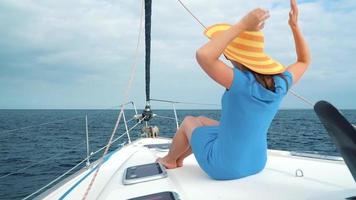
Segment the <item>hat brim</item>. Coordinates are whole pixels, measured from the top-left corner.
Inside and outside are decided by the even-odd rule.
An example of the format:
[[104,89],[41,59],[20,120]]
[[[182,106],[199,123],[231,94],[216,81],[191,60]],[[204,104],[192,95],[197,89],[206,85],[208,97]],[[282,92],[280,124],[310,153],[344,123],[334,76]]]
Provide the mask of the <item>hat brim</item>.
[[[263,52],[257,52],[259,53],[248,51],[243,50],[233,45],[233,42],[228,45],[224,51],[224,55],[230,60],[235,61],[242,64],[253,71],[262,74],[270,75],[283,73],[285,71],[285,67],[281,64]],[[231,28],[231,24],[217,24],[207,28],[207,30],[203,33],[210,39],[223,32]],[[245,32],[252,36],[263,37],[263,32]],[[255,43],[250,41],[251,45],[259,45],[262,43]],[[239,40],[238,37],[233,40]]]

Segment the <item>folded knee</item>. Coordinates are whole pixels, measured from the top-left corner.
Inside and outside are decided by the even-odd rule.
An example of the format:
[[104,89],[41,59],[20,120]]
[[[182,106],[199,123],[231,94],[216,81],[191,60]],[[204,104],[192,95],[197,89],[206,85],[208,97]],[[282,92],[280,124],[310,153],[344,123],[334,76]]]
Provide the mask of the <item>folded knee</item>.
[[201,115],[202,116],[198,116],[197,119],[202,120],[206,119],[206,117]]
[[186,115],[182,122],[183,124],[185,122],[194,120],[196,117],[188,115],[187,117]]
[[182,128],[186,131],[190,130],[195,127],[199,126],[203,125],[202,124],[198,118],[193,116],[186,116],[182,122],[181,125]]

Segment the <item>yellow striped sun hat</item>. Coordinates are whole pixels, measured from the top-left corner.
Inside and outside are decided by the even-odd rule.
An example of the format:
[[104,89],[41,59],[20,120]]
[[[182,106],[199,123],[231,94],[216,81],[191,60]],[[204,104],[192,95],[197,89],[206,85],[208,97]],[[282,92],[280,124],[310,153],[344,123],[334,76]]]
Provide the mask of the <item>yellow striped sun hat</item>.
[[[285,67],[278,62],[274,60],[264,53],[264,36],[261,31],[255,32],[251,32],[245,31],[236,37],[227,47],[224,51],[224,55],[229,59],[238,62],[242,64],[253,71],[261,74],[265,74],[269,75],[281,73],[285,71]],[[229,29],[232,26],[228,24],[217,24],[209,27],[204,33],[208,38],[212,38],[218,34]]]

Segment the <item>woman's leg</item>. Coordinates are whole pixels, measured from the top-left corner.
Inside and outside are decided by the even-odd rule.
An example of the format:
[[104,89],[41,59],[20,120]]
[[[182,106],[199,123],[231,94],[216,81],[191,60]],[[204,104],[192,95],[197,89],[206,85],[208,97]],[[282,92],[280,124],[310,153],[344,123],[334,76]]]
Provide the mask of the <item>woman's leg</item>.
[[192,150],[191,145],[188,150],[187,148],[187,151],[182,154],[177,160],[177,167],[181,167],[183,166],[183,162],[185,158],[192,154]]
[[[198,121],[199,119],[200,121],[203,125],[204,126],[210,126],[219,125],[219,121],[214,120],[203,116],[201,116],[197,117]],[[177,160],[177,167],[182,167],[183,165],[183,160],[191,154],[192,152],[191,146],[182,154],[181,154]]]
[[188,116],[186,117],[185,117],[180,127],[177,131],[172,141],[172,143],[170,149],[168,153],[165,157],[156,159],[158,163],[159,162],[169,169],[176,168],[177,166],[177,159],[183,154],[190,148],[190,143],[191,135],[193,131],[196,127],[203,126],[202,122],[196,117]]

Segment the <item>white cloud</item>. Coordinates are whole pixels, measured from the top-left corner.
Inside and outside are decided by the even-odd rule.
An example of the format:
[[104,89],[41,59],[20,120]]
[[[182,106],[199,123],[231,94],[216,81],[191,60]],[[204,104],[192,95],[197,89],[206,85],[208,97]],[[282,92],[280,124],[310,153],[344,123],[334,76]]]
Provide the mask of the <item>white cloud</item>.
[[[0,100],[0,107],[109,107],[119,102],[127,82],[138,33],[141,1],[99,1],[95,0],[79,1],[15,1],[5,0],[0,3],[1,46],[0,55],[0,88],[5,97]],[[309,71],[295,89],[304,95],[315,100],[322,99],[331,99],[342,107],[356,107],[352,100],[356,98],[355,79],[356,74],[353,55],[356,49],[355,31],[352,27],[356,22],[356,2],[351,0],[332,2],[331,1],[308,1],[300,5],[300,21],[303,31],[312,51],[313,63]],[[167,99],[219,103],[223,89],[205,75],[195,61],[195,50],[207,40],[202,34],[203,30],[197,22],[175,1],[160,1],[153,1],[152,38],[152,97]],[[191,1],[183,0],[186,4],[202,21],[206,25],[222,22],[236,23],[246,12],[256,7],[269,8],[272,15],[265,29],[267,53],[287,65],[293,62],[295,57],[293,40],[287,24],[289,8],[289,3],[285,0],[255,0],[251,1],[239,0],[199,0]],[[142,105],[144,94],[143,45],[141,45],[138,70],[131,97],[138,100]],[[304,105],[289,96],[282,107],[304,107]],[[27,97],[34,100],[29,103],[24,96],[25,91]],[[55,91],[65,95],[58,95]]]

